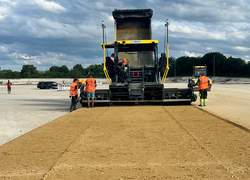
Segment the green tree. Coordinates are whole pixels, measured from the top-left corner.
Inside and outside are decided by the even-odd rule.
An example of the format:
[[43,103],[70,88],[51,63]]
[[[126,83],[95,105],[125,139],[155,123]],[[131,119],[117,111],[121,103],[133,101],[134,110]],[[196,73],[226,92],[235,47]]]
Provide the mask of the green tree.
[[68,67],[66,65],[62,65],[64,66],[61,66],[59,70],[63,77],[68,77],[69,73],[70,72]]
[[67,66],[65,65],[61,66],[54,66],[50,67],[48,71],[44,74],[46,74],[46,77],[55,78],[62,78],[69,77],[69,70]]
[[247,65],[245,61],[239,58],[237,58],[229,57],[227,60],[226,64],[227,68],[227,72],[223,74],[226,74],[226,76],[230,76],[239,77],[247,76]]
[[[240,58],[228,57],[228,58],[222,54],[218,52],[206,53],[203,57],[189,57],[185,56],[175,59],[170,57],[170,65],[169,76],[174,76],[175,72],[177,76],[191,76],[193,72],[193,66],[207,65],[208,73],[209,76],[213,75],[213,71],[215,66],[215,75],[218,76],[244,77],[250,77],[250,61],[248,62]],[[99,78],[103,78],[104,76],[103,69],[103,65],[99,64],[89,66],[85,68],[80,64],[76,64],[70,71],[66,65],[60,66],[53,66],[48,69],[50,70],[39,72],[34,65],[23,65],[21,72],[14,71],[10,70],[0,70],[0,78],[4,78],[8,79],[15,78],[35,78],[39,77],[56,78],[68,78],[66,77],[77,78],[85,77],[91,73],[94,77]]]
[[250,61],[248,61],[247,66],[246,70],[247,68],[246,72],[246,76],[249,77],[250,77]]
[[214,72],[214,66],[215,68],[215,75],[218,76],[223,76],[228,71],[227,68],[227,57],[222,54],[218,52],[211,52],[213,53],[208,53],[203,56],[201,60],[202,60],[202,65],[207,65],[208,75],[212,76]]
[[16,78],[14,79],[20,78],[20,72],[9,70],[1,70],[0,73],[0,78],[9,79],[13,79]]
[[104,77],[103,66],[101,65],[89,65],[91,66],[87,67],[87,70],[88,74],[92,74],[94,77],[99,78],[104,78],[105,76]]
[[83,73],[84,73],[84,69],[81,64],[78,64],[74,66],[70,72],[70,76],[73,78],[79,78],[84,76]]
[[24,78],[35,78],[39,77],[39,73],[37,69],[34,65],[23,65],[22,68],[21,73],[21,77]]
[[190,57],[185,56],[178,58],[176,61],[176,75],[179,76],[191,76],[193,73],[193,66],[202,65],[201,62],[201,58],[199,57]]

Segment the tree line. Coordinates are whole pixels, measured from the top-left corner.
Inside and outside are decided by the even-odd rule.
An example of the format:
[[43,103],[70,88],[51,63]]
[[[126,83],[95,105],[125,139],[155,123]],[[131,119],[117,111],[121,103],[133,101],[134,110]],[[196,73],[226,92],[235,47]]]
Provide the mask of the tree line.
[[[170,58],[170,67],[169,76],[192,76],[193,72],[193,66],[207,65],[208,75],[211,76],[215,75],[216,76],[239,77],[250,77],[250,63],[240,58],[227,57],[222,54],[218,52],[211,53],[207,53],[202,57],[189,57],[185,56],[177,58]],[[95,77],[100,78],[104,78],[103,68],[101,64],[97,65],[91,65],[85,68],[81,64],[77,64],[71,69],[64,65],[60,66],[51,66],[48,70],[44,71],[40,71],[33,65],[23,65],[21,71],[3,70],[0,71],[0,78],[61,78],[75,78],[86,77],[90,73]]]
[[3,70],[0,71],[0,78],[9,78],[7,79],[20,78],[78,78],[85,77],[89,74],[91,74],[95,77],[100,78],[104,77],[104,75],[102,65],[91,65],[85,68],[80,64],[76,64],[72,69],[69,69],[66,65],[58,66],[51,66],[48,70],[44,71],[40,71],[33,65],[23,65],[21,71]]
[[170,67],[169,76],[192,76],[193,72],[193,66],[207,66],[207,70],[208,76],[213,76],[213,75],[217,76],[234,77],[250,77],[250,61],[246,61],[240,58],[228,57],[227,57],[222,54],[218,52],[214,52],[212,53],[208,53],[206,54],[202,57],[189,57],[185,56],[177,58],[178,59],[170,58]]

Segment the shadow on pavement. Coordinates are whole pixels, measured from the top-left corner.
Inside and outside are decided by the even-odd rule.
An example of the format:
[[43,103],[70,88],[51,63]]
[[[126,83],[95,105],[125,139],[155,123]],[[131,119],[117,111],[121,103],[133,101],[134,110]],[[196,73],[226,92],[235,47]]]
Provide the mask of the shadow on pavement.
[[16,100],[19,101],[23,102],[19,105],[24,106],[28,106],[37,107],[33,110],[44,111],[56,111],[65,112],[69,111],[70,101],[70,99],[20,99]]

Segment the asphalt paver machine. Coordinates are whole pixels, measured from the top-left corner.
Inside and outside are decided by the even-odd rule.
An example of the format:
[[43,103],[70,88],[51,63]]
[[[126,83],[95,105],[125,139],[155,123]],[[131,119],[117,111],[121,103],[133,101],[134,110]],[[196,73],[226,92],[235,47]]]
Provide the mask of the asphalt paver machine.
[[[136,9],[132,10],[113,10],[113,17],[115,21],[115,41],[111,43],[104,42],[101,46],[103,50],[103,69],[107,80],[109,84],[109,89],[96,90],[96,103],[106,103],[110,104],[121,103],[136,103],[145,104],[158,103],[162,104],[170,102],[180,102],[188,104],[195,100],[195,99],[192,87],[182,88],[168,88],[165,82],[168,74],[169,68],[168,45],[167,43],[164,63],[159,63],[158,52],[158,48],[159,40],[152,40],[151,19],[153,15],[153,11],[150,9]],[[107,57],[107,50],[113,52],[112,57]],[[86,98],[82,98],[82,104],[86,102]],[[159,67],[164,64],[164,67]]]

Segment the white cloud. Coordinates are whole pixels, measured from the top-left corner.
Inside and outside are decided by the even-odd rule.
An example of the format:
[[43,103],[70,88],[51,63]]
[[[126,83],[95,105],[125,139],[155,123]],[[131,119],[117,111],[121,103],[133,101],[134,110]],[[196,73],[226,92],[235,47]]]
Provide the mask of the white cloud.
[[[14,60],[17,64],[26,64],[43,65],[52,65],[61,64],[67,55],[60,53],[46,52],[48,53],[42,53],[38,55],[30,55],[26,53],[16,52],[14,52],[9,54],[9,57]],[[70,63],[68,62],[66,65],[67,65]]]
[[210,50],[210,52],[213,51],[213,47],[206,47],[205,50],[209,52]]
[[4,20],[7,16],[9,12],[9,8],[5,7],[0,7],[0,21]]
[[58,21],[53,21],[49,19],[43,18],[39,18],[41,19],[28,19],[30,20],[26,22],[25,26],[22,27],[22,31],[28,32],[30,34],[35,37],[44,38],[49,38],[47,37],[54,38],[86,38],[91,39],[96,38],[99,33],[100,35],[100,31],[97,26],[97,25],[91,22],[87,25],[85,24],[72,24],[62,23]]
[[234,49],[242,52],[250,52],[250,47],[249,47],[238,46],[234,47]]
[[9,51],[8,47],[4,46],[5,45],[0,45],[0,52],[5,53],[9,52]]
[[201,53],[192,52],[188,51],[184,51],[184,55],[190,57],[198,57],[202,55]]
[[110,23],[114,23],[114,19],[113,16],[109,15],[111,16],[108,16],[108,20]]
[[[30,55],[26,53],[18,52],[12,52],[14,53],[10,53],[9,56],[17,65],[29,64],[33,64],[33,65],[46,67],[55,66],[65,65],[71,68],[76,64],[84,64],[84,66],[91,65],[91,64],[100,63],[100,61],[101,57],[88,58],[84,58],[76,56],[74,56],[62,53],[50,52],[42,53],[35,55]],[[88,63],[91,62],[93,63]]]
[[250,62],[250,56],[248,55],[247,55],[243,57],[243,59]]
[[95,4],[96,8],[100,9],[104,9],[105,7],[104,3],[102,2],[95,2]]
[[248,37],[246,36],[248,36],[246,32],[240,31],[239,30],[234,32],[229,32],[227,36],[231,38],[238,39],[244,39]]
[[[83,64],[89,64],[102,61],[95,56],[101,56],[101,51],[99,43],[102,39],[101,20],[105,20],[108,41],[114,40],[114,21],[112,15],[112,10],[116,8],[141,8],[141,4],[154,10],[154,15],[152,19],[152,29],[153,39],[160,39],[159,52],[163,52],[164,28],[164,21],[169,17],[170,27],[169,37],[171,48],[171,52],[175,58],[184,55],[191,56],[202,55],[208,52],[215,51],[221,52],[228,55],[249,59],[250,37],[250,8],[248,0],[241,0],[237,1],[233,0],[204,1],[196,0],[180,0],[174,1],[158,0],[130,1],[110,0],[106,1],[88,0],[0,0],[0,64],[8,63],[12,65],[12,59],[16,59],[19,65],[22,63],[31,63],[44,65],[54,63],[58,65],[64,64],[69,65],[79,62]],[[8,54],[12,54],[12,56],[7,62]]]
[[25,53],[24,53],[13,52],[9,54],[9,56],[15,59],[20,60],[33,60],[37,58],[34,56],[29,55]]
[[64,12],[66,10],[63,6],[58,3],[53,1],[43,0],[33,0],[34,5],[35,4],[42,9],[46,11],[52,12],[53,13],[57,13]]
[[13,8],[16,4],[16,2],[15,1],[7,0],[0,0],[0,21],[4,20],[7,16],[11,14],[12,7]]
[[173,21],[170,26],[170,28],[169,26],[170,32],[176,33],[179,37],[185,37],[197,39],[203,39],[222,40],[226,40],[226,33],[223,31],[217,31],[205,26],[204,24],[200,23],[191,23],[187,24],[186,22],[178,21]]

